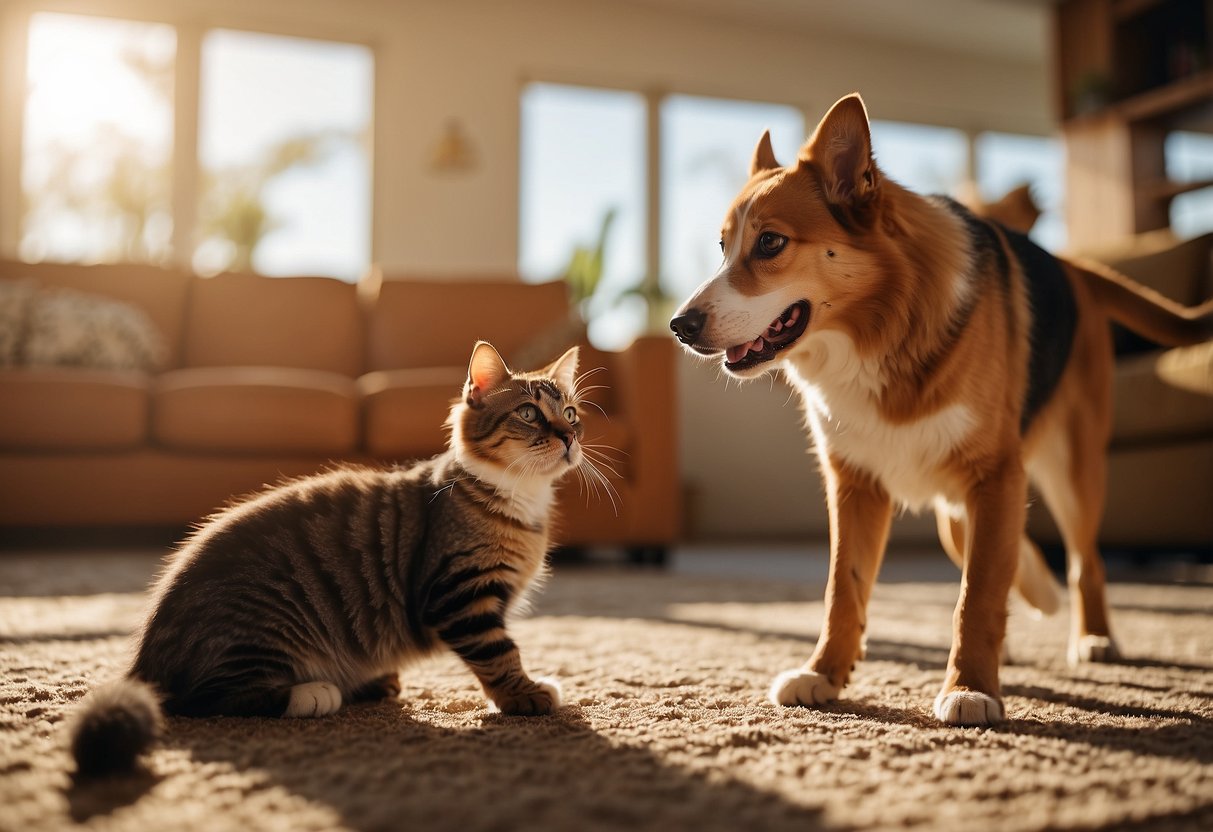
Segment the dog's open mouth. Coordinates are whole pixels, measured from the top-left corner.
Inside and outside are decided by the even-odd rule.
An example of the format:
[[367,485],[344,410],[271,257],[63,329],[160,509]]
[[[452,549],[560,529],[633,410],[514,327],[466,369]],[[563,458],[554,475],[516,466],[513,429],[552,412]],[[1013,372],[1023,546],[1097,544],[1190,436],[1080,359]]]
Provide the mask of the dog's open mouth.
[[810,304],[803,300],[791,305],[759,336],[751,341],[728,348],[725,357],[725,368],[731,371],[744,370],[773,359],[781,351],[791,346],[806,330],[810,315]]

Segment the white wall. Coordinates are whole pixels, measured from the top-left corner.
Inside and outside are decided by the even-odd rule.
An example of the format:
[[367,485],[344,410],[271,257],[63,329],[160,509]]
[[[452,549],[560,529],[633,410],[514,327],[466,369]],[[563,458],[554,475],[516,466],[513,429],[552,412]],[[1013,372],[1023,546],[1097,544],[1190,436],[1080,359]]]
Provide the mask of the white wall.
[[[518,249],[519,92],[526,81],[542,80],[775,101],[802,107],[810,123],[843,93],[861,90],[874,118],[942,124],[965,129],[1047,133],[1050,129],[1046,67],[830,35],[773,29],[606,0],[416,0],[257,0],[11,0],[0,10],[0,254],[16,251],[23,23],[29,12],[42,9],[161,20],[189,27],[226,26],[350,40],[371,45],[377,54],[373,256],[387,267],[436,275],[515,271]],[[814,462],[807,456],[797,408],[781,385],[754,384],[725,390],[712,370],[686,363],[682,377],[684,471],[692,491],[690,514],[700,535],[800,535],[820,533],[824,526]],[[477,147],[481,165],[468,175],[444,176],[427,170],[428,153],[450,118],[458,118]]]

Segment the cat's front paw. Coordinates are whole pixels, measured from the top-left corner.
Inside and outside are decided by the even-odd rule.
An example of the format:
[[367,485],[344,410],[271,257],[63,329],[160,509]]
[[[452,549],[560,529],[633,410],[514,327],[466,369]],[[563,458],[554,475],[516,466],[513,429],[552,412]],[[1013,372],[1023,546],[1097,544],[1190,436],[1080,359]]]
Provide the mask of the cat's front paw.
[[786,671],[778,675],[773,682],[769,692],[769,698],[775,704],[785,706],[811,706],[823,705],[836,699],[841,692],[841,688],[831,682],[826,675],[802,668]]
[[333,683],[321,681],[296,685],[291,688],[289,700],[283,716],[289,718],[306,718],[321,717],[334,713],[341,707],[342,701],[341,691]]
[[491,708],[507,715],[530,716],[538,716],[551,714],[561,705],[562,694],[559,682],[553,678],[545,677],[536,680],[520,690],[507,693],[492,693]]

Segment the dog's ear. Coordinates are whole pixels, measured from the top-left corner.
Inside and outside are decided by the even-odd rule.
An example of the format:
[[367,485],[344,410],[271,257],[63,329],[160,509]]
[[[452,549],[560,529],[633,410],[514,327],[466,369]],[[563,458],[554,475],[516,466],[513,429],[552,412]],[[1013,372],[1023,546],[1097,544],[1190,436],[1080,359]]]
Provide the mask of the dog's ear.
[[780,167],[773,151],[769,129],[762,135],[753,153],[750,165],[750,176],[752,177],[762,171]]
[[858,93],[853,93],[836,102],[819,124],[811,137],[802,148],[798,158],[817,166],[820,170],[828,201],[838,205],[854,208],[864,205],[879,189],[879,174],[872,156],[870,132],[866,109]]

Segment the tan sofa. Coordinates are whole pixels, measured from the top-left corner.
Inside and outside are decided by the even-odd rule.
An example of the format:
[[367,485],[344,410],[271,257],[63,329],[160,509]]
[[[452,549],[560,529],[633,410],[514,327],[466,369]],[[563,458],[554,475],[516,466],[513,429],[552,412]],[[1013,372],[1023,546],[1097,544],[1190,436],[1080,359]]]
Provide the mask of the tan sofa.
[[[1108,492],[1100,540],[1107,549],[1213,551],[1213,342],[1164,351],[1116,327],[1113,332],[1118,354],[1113,403],[1114,423],[1108,458]],[[1079,254],[1108,264],[1141,283],[1189,306],[1213,296],[1213,232],[1183,242],[1164,231],[1140,235],[1115,247]],[[1047,543],[1056,543],[1060,537],[1043,507],[1034,505],[1029,523],[1034,536]]]
[[[319,277],[276,278],[231,274],[208,278],[151,266],[31,264],[0,260],[0,278],[34,278],[39,285],[72,288],[129,302],[144,310],[168,344],[165,367],[155,372],[58,367],[0,367],[0,528],[182,525],[194,522],[233,497],[284,477],[303,475],[336,461],[387,463],[431,455],[445,447],[443,422],[465,376],[471,346],[478,337],[492,341],[508,359],[534,349],[536,339],[568,319],[565,284],[526,285],[515,280],[426,281],[376,277],[355,285]],[[572,477],[562,487],[558,541],[564,545],[620,544],[638,553],[657,553],[677,537],[681,515],[672,342],[662,337],[642,338],[620,353],[583,349],[582,368],[605,367],[595,380],[610,387],[594,394],[605,415],[588,407],[586,441],[614,447],[618,515],[607,498],[587,496]]]

